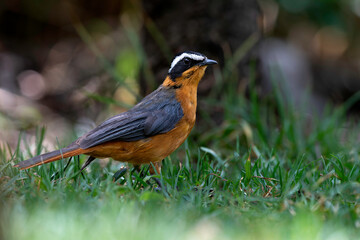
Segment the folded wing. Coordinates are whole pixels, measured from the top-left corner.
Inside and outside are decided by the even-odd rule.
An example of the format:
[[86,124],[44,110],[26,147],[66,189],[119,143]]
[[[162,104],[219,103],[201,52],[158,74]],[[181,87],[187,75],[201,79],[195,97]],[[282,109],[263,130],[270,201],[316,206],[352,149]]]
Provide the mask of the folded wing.
[[[183,112],[180,103],[176,101],[166,101],[165,103],[157,104],[150,104],[156,107],[142,107],[136,108],[113,117],[107,120],[88,133],[78,139],[77,142],[83,150],[112,140],[125,141],[135,141],[147,138],[158,134],[165,133],[174,128],[177,123],[183,116]],[[145,105],[143,104],[139,106]]]

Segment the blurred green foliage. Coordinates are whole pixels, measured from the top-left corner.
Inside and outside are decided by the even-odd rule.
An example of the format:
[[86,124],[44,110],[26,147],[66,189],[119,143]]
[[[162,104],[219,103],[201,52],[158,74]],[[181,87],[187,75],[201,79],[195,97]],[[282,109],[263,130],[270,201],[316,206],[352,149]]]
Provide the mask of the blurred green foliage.
[[137,57],[136,52],[130,48],[122,50],[117,56],[117,58],[115,61],[115,68],[119,75],[125,78],[129,77],[130,78],[135,79],[138,77],[139,67],[139,61]]
[[296,18],[300,21],[305,21],[309,20],[319,26],[332,26],[337,27],[345,31],[353,31],[358,27],[356,12],[352,11],[354,4],[359,0],[348,0],[344,1],[332,0],[302,0],[298,1],[286,0],[276,0],[279,4],[282,10],[288,13],[285,18],[292,19]]

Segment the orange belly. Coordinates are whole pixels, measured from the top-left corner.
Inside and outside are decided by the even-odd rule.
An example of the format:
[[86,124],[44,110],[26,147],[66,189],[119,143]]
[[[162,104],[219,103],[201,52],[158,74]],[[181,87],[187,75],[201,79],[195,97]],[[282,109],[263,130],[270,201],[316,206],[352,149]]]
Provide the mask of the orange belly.
[[125,162],[129,162],[133,164],[144,164],[152,162],[154,163],[162,160],[178,148],[186,139],[194,126],[193,122],[189,122],[182,118],[175,128],[165,134],[161,134],[137,141],[132,142],[116,141],[109,142],[87,149],[86,150],[85,154],[98,158],[110,157],[118,161]]

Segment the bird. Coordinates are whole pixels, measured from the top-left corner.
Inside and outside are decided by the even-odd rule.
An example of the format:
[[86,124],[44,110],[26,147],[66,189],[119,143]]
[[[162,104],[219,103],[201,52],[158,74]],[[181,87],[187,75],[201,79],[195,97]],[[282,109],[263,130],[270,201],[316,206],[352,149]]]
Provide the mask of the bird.
[[217,61],[208,58],[204,55],[200,53],[192,51],[186,51],[176,55],[172,61],[166,77],[162,84],[154,91],[145,97],[138,103],[128,111],[121,113],[106,120],[93,129],[83,135],[66,147],[50,152],[39,155],[24,161],[19,162],[14,166],[22,170],[58,160],[83,154],[90,156],[81,169],[82,170],[94,160],[97,158],[110,158],[122,162],[128,162],[136,166],[152,163],[158,173],[160,173],[161,161],[178,148],[186,139],[189,135],[195,124],[197,103],[197,90],[199,82],[203,78],[207,66],[217,64]]

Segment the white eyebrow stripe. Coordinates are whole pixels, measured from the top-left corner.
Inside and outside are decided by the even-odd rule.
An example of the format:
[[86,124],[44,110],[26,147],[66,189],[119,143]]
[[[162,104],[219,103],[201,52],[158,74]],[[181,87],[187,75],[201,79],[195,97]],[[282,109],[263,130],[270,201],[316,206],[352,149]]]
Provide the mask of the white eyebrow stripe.
[[171,66],[168,72],[170,73],[174,66],[180,61],[184,58],[187,57],[194,60],[199,61],[201,61],[205,59],[205,58],[206,57],[202,56],[196,54],[182,53],[182,54],[178,56],[172,61]]

